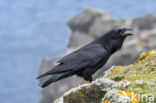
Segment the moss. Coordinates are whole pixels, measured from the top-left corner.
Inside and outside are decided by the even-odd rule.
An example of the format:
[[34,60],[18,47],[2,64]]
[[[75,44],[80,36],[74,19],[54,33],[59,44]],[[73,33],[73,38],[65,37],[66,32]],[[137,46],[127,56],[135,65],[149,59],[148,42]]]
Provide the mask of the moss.
[[[146,98],[149,98],[150,94],[154,96],[155,101],[151,102],[152,103],[156,103],[156,50],[152,50],[146,53],[141,54],[140,56],[134,64],[126,66],[120,66],[119,68],[115,68],[113,72],[107,77],[109,78],[116,81],[121,82],[119,81],[124,81],[126,80],[130,82],[130,84],[129,85],[125,87],[126,86],[121,85],[119,89],[125,91],[129,92],[133,92],[138,95],[146,94],[148,97]],[[150,101],[147,101],[144,99],[139,103],[147,103]],[[139,81],[141,81],[140,83],[139,85]]]
[[124,75],[113,75],[112,78],[112,80],[119,81],[121,81],[124,77]]

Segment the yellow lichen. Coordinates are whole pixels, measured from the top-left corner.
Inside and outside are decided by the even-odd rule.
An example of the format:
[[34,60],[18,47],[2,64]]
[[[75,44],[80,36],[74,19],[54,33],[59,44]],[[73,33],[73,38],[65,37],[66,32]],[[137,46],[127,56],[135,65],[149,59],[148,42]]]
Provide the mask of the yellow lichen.
[[111,100],[107,100],[107,99],[103,102],[106,103],[111,103]]
[[138,61],[143,60],[149,59],[153,54],[156,54],[156,49],[154,49],[146,53],[141,54],[138,59]]
[[107,98],[104,102],[104,103],[108,103],[108,102]]
[[126,91],[122,91],[118,90],[116,91],[119,95],[126,96],[130,97],[130,101],[133,103],[140,103],[137,101],[138,97],[138,96],[133,93]]
[[119,67],[114,69],[112,72],[113,75],[116,71],[117,71],[123,68],[121,67],[123,66],[119,66]]
[[126,96],[126,93],[123,91],[118,90],[116,91],[119,95]]
[[[151,97],[150,96],[149,94],[151,94],[156,98],[155,88],[156,86],[154,85],[152,85],[156,83],[156,49],[155,49],[148,52],[144,53],[141,54],[138,59],[134,64],[123,66],[122,69],[119,70],[119,67],[115,68],[107,77],[120,83],[121,85],[122,81],[128,80],[132,83],[130,85],[125,87],[126,86],[120,85],[121,86],[117,89],[122,90],[117,92],[119,93],[116,94],[121,94],[119,95],[123,96],[127,95],[132,103],[149,103],[150,101],[151,100],[147,100]],[[143,84],[139,85],[136,82],[136,80],[142,80],[144,81]],[[136,98],[138,98],[139,99],[129,98],[133,95],[130,92],[132,92],[137,95]],[[147,94],[147,99],[144,99],[142,96],[142,95]],[[150,102],[152,103],[156,103],[156,99],[153,99],[155,100]],[[120,92],[123,91],[131,91],[126,93],[122,92]]]
[[79,95],[82,97],[84,97],[84,93],[80,92],[79,91]]
[[152,55],[156,53],[156,50],[151,50],[150,52],[149,50],[147,57],[146,55],[146,59],[147,59],[152,56]]

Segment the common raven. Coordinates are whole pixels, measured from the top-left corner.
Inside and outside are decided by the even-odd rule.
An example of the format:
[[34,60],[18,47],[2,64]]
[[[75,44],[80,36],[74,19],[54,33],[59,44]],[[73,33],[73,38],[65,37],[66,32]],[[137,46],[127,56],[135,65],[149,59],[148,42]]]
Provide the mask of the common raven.
[[125,28],[121,28],[123,29],[112,30],[104,35],[88,44],[73,52],[64,57],[58,61],[59,64],[49,71],[37,77],[37,79],[50,75],[51,77],[42,83],[40,83],[40,86],[44,88],[53,82],[57,81],[63,78],[66,78],[75,74],[83,78],[88,81],[92,81],[92,75],[99,69],[103,66],[104,66],[107,61],[112,54],[121,48],[124,41],[126,37],[131,35],[133,34],[127,31],[131,31],[131,29]]

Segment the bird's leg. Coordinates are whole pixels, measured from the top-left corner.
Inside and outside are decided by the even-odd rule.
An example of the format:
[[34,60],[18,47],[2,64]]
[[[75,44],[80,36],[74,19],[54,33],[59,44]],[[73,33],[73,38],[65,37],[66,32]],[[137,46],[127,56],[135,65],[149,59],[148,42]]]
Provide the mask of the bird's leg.
[[87,81],[83,84],[90,84],[92,82],[89,81]]
[[92,76],[90,76],[88,80],[90,82],[94,81],[93,80]]
[[90,84],[93,80],[92,76],[90,75],[85,75],[84,78],[86,81],[84,84]]
[[84,83],[86,84],[90,84],[93,80],[92,76],[88,77],[90,78]]

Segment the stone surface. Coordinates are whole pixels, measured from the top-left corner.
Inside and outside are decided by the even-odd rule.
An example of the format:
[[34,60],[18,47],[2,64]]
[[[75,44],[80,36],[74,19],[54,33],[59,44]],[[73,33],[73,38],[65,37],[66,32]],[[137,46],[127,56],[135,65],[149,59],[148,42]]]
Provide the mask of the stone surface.
[[[112,90],[108,92],[107,92],[104,97],[104,99],[103,97],[101,103],[109,103],[107,102],[112,103],[134,103],[130,100],[132,99],[125,93],[119,90]],[[124,94],[119,94],[118,92],[122,93]]]
[[[130,27],[132,28],[135,35],[131,37],[127,38],[121,50],[116,53],[112,56],[104,67],[95,73],[94,78],[95,79],[110,67],[113,65],[122,65],[129,64],[133,63],[141,52],[156,48],[156,40],[155,42],[156,36],[156,15],[149,15],[132,19],[120,19],[111,17],[107,11],[87,8],[79,14],[75,16],[70,20],[67,23],[70,28],[72,32],[68,45],[68,53],[72,52],[72,51],[77,49],[95,39],[102,35],[108,31],[114,28],[125,27]],[[57,82],[44,89],[43,90],[43,98],[40,103],[49,103],[60,96],[65,92],[71,88],[75,87],[84,82],[84,80],[75,76],[73,76],[66,79]],[[55,61],[57,60],[43,60],[40,67],[40,71],[39,74],[42,74],[50,69],[55,65]]]
[[156,23],[155,25],[156,21],[156,15],[154,14],[150,14],[152,15],[149,15],[141,17],[134,19],[133,24],[135,26],[140,30],[149,30],[155,28],[156,28]]
[[102,98],[105,94],[106,93],[111,90],[114,89],[118,88],[120,86],[119,83],[113,81],[106,78],[99,78],[90,84],[85,84],[78,86],[80,87],[74,88],[64,94],[61,98],[57,99],[54,103],[100,103]]

